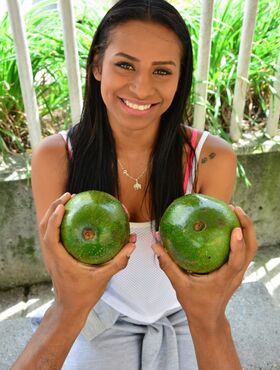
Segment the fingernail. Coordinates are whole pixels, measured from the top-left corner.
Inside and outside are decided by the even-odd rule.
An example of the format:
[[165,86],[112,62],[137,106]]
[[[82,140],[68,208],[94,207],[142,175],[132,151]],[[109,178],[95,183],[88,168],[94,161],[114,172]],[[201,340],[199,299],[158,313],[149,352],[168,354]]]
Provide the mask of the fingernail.
[[157,231],[153,233],[154,239],[155,237],[156,242],[160,242],[160,235],[159,231]]
[[237,238],[237,240],[241,241],[243,238],[243,236],[241,228],[237,228],[236,234]]
[[241,214],[245,214],[244,210],[239,206],[236,207],[236,208]]
[[137,240],[137,234],[136,233],[132,233],[130,237],[132,239],[130,239],[132,243],[135,243]]
[[56,207],[55,212],[57,214],[58,214],[62,205],[60,204]]

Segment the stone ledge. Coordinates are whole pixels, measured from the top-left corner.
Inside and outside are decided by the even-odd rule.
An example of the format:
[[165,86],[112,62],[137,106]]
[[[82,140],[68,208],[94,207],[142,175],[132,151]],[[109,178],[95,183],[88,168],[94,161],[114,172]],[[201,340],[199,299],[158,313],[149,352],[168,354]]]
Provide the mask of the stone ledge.
[[[276,136],[270,137],[263,132],[257,132],[247,133],[243,134],[237,143],[233,143],[232,146],[237,155],[253,154],[257,154],[271,152],[280,151],[280,131],[279,129]],[[4,157],[0,155],[0,181],[9,181],[26,179],[30,177],[31,165],[30,167],[31,159],[31,153],[26,152],[21,154],[13,153],[8,154]]]
[[[17,162],[10,162],[11,166],[15,164],[15,173],[9,174],[7,166],[4,170],[0,188],[0,222],[1,226],[0,233],[0,289],[9,288],[21,285],[49,281],[42,261],[37,233],[35,214],[30,181],[25,178],[24,170],[17,175],[17,170],[26,159],[21,159]],[[252,187],[246,187],[243,179],[238,179],[232,202],[242,207],[252,219],[256,228],[259,246],[276,245],[280,243],[279,223],[280,215],[280,204],[279,200],[280,186],[280,150],[272,150],[260,153],[238,155],[238,159],[245,169],[247,176],[252,183]]]
[[19,154],[13,153],[15,154],[10,154],[4,157],[0,155],[0,182],[22,180],[29,179],[30,177],[31,165],[30,167],[31,160],[31,156],[27,153],[23,154]]
[[280,151],[280,131],[275,137],[270,137],[266,134],[261,132],[254,133],[250,133],[244,134],[238,142],[232,144],[233,148],[237,155],[256,154]]

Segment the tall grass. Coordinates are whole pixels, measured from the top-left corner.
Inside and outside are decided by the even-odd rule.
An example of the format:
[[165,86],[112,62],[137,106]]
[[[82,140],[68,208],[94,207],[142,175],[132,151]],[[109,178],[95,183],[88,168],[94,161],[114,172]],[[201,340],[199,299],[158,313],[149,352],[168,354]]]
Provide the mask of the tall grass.
[[[228,133],[237,67],[245,2],[241,0],[229,0],[221,2],[215,2],[210,64],[207,109],[206,126],[210,131],[221,136],[230,141]],[[259,2],[257,19],[248,78],[249,84],[242,127],[243,131],[263,130],[269,106],[269,98],[272,90],[277,58],[280,48],[280,3],[276,0],[272,1],[264,0]],[[198,39],[199,15],[199,5],[195,1],[192,6],[184,9],[183,15],[190,27],[193,38],[196,60]]]
[[[27,34],[34,80],[34,85],[40,110],[40,115],[44,134],[55,129],[52,129],[63,120],[69,110],[66,73],[64,65],[63,38],[59,17],[57,11],[51,9],[45,10],[42,6],[50,3],[49,1],[33,8],[25,15],[25,19],[27,30]],[[0,43],[1,47],[0,68],[0,118],[1,140],[0,150],[7,149],[17,151],[25,148],[29,148],[29,144],[18,72],[13,40],[10,32],[8,15],[5,16],[0,24]],[[18,140],[13,140],[15,136]]]
[[[57,4],[56,0],[47,0],[40,3],[25,14],[25,20],[34,78],[34,84],[38,101],[41,121],[44,136],[55,132],[64,127],[68,127],[70,120],[70,113],[61,19],[57,9],[45,9],[46,5]],[[245,0],[228,0],[215,2],[208,94],[206,125],[210,131],[223,137],[230,141],[228,133],[238,56]],[[250,83],[246,100],[245,117],[243,124],[243,130],[262,130],[268,109],[269,99],[272,89],[277,57],[280,47],[279,33],[280,13],[280,3],[276,0],[261,0],[259,4],[258,14],[249,74]],[[7,14],[0,23],[0,154],[9,151],[24,151],[30,148],[29,144],[27,127],[20,87],[13,41],[9,28],[9,22]],[[85,1],[79,1],[74,3],[80,6],[75,9],[78,47],[82,81],[84,82],[85,66],[88,50],[96,27],[108,6],[107,2],[98,3],[98,7],[87,5]],[[194,50],[195,62],[197,56],[200,20],[200,1],[175,1],[169,1],[177,6],[190,29]],[[194,103],[194,95],[191,99],[192,108]]]
[[[70,112],[67,77],[64,53],[62,24],[60,15],[56,6],[57,0],[46,0],[33,7],[26,13],[24,18],[26,26],[28,43],[30,54],[35,88],[39,109],[43,136],[49,135],[64,127],[68,127],[70,120]],[[26,120],[20,86],[16,57],[13,40],[9,26],[9,19],[7,13],[0,23],[0,154],[9,151],[19,152],[30,149]],[[81,69],[81,79],[84,75],[86,59],[93,34],[104,10],[99,6],[99,13],[85,5],[77,11],[76,23],[78,38],[78,45]]]

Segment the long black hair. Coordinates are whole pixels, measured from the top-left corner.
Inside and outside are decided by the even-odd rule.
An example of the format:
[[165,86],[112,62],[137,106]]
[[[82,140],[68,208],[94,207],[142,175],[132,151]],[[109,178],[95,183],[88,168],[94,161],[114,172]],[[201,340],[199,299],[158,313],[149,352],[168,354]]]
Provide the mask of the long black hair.
[[110,32],[117,26],[132,20],[148,21],[160,24],[173,31],[181,42],[182,54],[180,76],[177,90],[172,103],[166,112],[162,115],[158,134],[155,145],[150,157],[148,190],[151,202],[150,217],[155,220],[155,227],[158,229],[160,219],[164,211],[172,201],[183,194],[183,178],[182,157],[185,143],[193,150],[186,134],[186,130],[183,124],[186,118],[186,107],[192,84],[193,64],[193,56],[191,42],[187,27],[183,19],[177,10],[165,0],[119,0],[106,14],[95,32],[87,60],[86,73],[86,82],[83,107],[80,122],[68,131],[73,149],[73,159],[69,161],[69,176],[66,190],[72,193],[76,193],[92,189],[104,191],[118,197],[118,169],[114,138],[109,122],[105,105],[102,98],[100,88],[100,82],[93,77],[93,67],[94,59],[102,60],[107,46],[110,40]]

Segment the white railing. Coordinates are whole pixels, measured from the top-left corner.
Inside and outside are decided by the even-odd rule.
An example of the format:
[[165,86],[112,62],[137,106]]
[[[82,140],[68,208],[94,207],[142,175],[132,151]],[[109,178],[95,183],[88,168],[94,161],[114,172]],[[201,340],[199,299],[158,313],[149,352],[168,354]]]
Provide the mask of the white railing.
[[211,45],[211,38],[213,18],[214,0],[202,0],[202,8],[200,26],[199,45],[198,52],[197,71],[195,89],[194,119],[193,125],[197,128],[203,130],[205,126],[206,108],[207,97],[208,81],[209,67],[210,63]]
[[232,111],[230,125],[230,136],[234,141],[238,141],[241,136],[241,123],[243,118],[245,103],[246,93],[249,85],[248,76],[249,66],[251,55],[252,46],[256,20],[258,3],[258,0],[246,0],[245,7],[241,38],[240,48],[239,52],[237,70],[237,76],[235,86],[233,101]]
[[79,122],[81,112],[82,108],[82,95],[80,75],[79,60],[76,41],[76,37],[74,16],[73,9],[72,0],[59,0],[60,10],[62,18],[64,39],[65,53],[67,67],[69,86],[69,94],[70,98],[71,114],[72,122],[75,123]]
[[27,42],[25,26],[22,15],[19,2],[16,0],[8,0],[7,3],[13,37],[14,39],[17,61],[19,75],[23,99],[27,121],[31,145],[33,149],[38,145],[41,139],[41,132],[39,114],[35,91],[33,84],[32,70],[30,57]]
[[274,90],[271,96],[270,103],[270,109],[267,124],[267,131],[270,136],[275,136],[277,132],[279,116],[280,114],[280,97],[279,99],[280,93],[280,53],[279,51],[277,66],[277,70],[273,86]]
[[[7,0],[8,9],[15,46],[21,87],[32,149],[36,147],[41,139],[41,133],[38,109],[32,78],[31,64],[27,44],[26,33],[20,6],[19,0]],[[236,78],[230,126],[230,136],[233,141],[238,141],[241,135],[240,125],[243,118],[246,93],[249,84],[248,75],[255,26],[257,14],[258,0],[245,0],[244,15]],[[206,109],[211,42],[214,0],[202,0],[200,34],[199,43],[195,92],[194,121],[194,126],[202,130],[205,126]],[[79,62],[76,41],[74,16],[72,0],[59,0],[61,14],[63,26],[65,53],[68,77],[71,114],[73,123],[78,122],[82,107],[82,99]],[[271,97],[267,129],[268,135],[275,136],[277,132],[280,109],[280,54],[279,54],[277,71],[274,84],[274,91]],[[114,5],[117,0],[111,0],[109,4]]]

